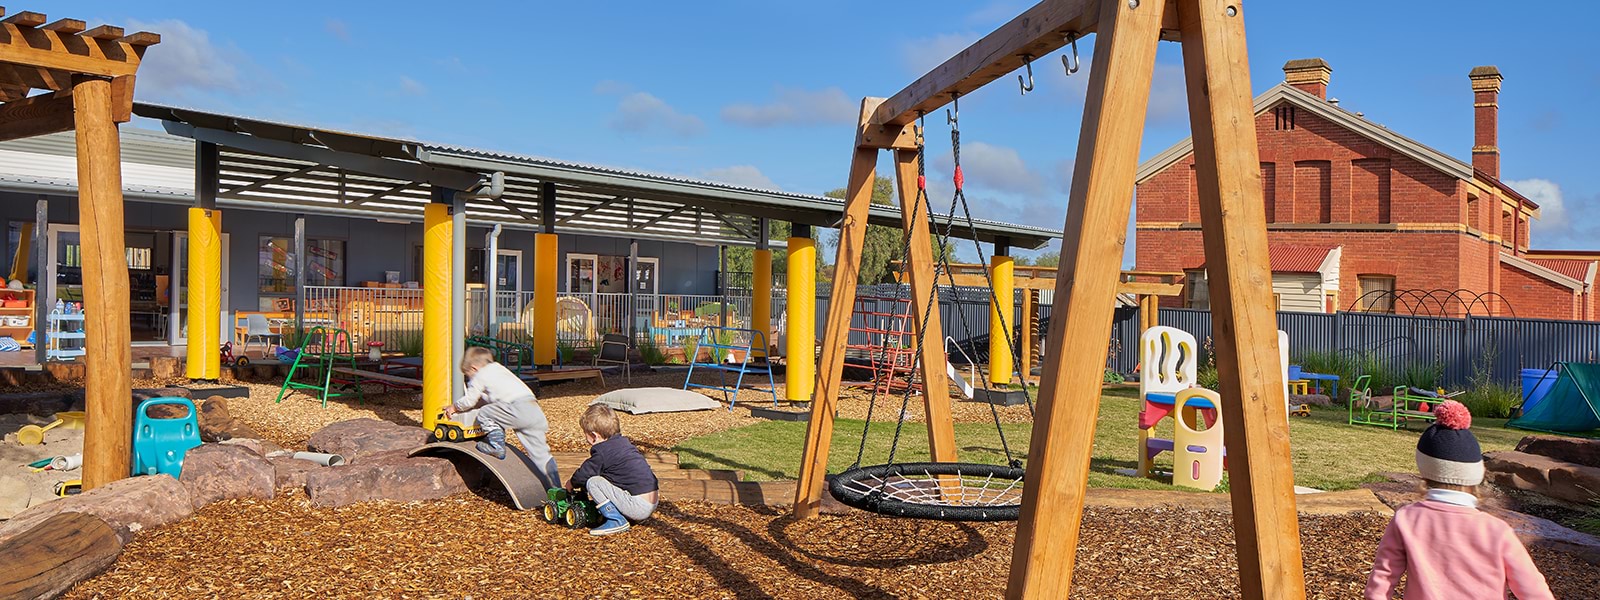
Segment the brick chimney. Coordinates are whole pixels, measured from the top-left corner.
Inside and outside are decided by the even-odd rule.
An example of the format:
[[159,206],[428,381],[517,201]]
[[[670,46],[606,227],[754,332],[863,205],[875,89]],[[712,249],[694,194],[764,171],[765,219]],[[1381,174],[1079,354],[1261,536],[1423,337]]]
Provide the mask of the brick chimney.
[[1331,77],[1331,68],[1326,61],[1320,58],[1290,60],[1282,66],[1285,73],[1285,82],[1294,87],[1326,100],[1327,96],[1327,90]]
[[1474,144],[1472,148],[1472,164],[1475,169],[1481,170],[1496,178],[1500,177],[1500,158],[1497,133],[1498,115],[1498,96],[1503,78],[1496,66],[1477,66],[1470,71],[1469,77],[1474,95]]

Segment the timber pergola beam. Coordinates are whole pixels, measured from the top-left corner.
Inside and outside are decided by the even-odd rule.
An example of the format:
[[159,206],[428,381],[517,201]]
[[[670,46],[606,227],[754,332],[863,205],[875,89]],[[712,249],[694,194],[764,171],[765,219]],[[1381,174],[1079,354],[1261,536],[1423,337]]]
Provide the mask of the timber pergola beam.
[[85,491],[128,477],[131,471],[132,416],[128,402],[131,383],[128,270],[125,255],[121,157],[118,125],[131,119],[134,78],[147,47],[160,43],[160,36],[145,31],[126,36],[121,28],[107,25],[92,27],[77,19],[48,20],[45,14],[23,11],[0,20],[0,122],[0,141],[75,130],[79,225],[81,232],[86,376],[83,487]]

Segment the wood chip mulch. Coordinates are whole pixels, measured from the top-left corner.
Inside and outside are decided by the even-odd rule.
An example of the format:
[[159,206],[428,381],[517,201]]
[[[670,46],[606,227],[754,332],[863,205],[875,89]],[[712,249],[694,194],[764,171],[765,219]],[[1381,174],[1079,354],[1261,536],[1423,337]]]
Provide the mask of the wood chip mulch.
[[[784,510],[691,503],[664,504],[655,517],[625,534],[600,539],[544,523],[530,513],[516,513],[490,497],[463,495],[426,503],[369,503],[334,509],[312,509],[301,494],[291,493],[270,501],[236,500],[209,505],[188,521],[140,534],[110,571],[75,588],[67,598],[304,598],[308,597],[473,598],[582,597],[623,598],[956,598],[996,598],[1003,594],[1015,525],[913,521],[860,514],[796,522]],[[1090,508],[1086,514],[1073,589],[1073,598],[1227,598],[1237,583],[1230,520],[1224,513],[1171,509]],[[1386,518],[1368,514],[1301,518],[1311,598],[1358,598]],[[1600,583],[1600,573],[1568,556],[1536,551],[1534,555],[1560,597],[1582,597]]]

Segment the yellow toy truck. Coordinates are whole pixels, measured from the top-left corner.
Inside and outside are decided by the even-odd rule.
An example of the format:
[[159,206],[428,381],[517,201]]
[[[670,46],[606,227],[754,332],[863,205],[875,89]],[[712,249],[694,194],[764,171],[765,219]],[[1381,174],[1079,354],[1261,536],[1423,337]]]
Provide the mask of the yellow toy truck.
[[458,442],[483,437],[486,433],[475,424],[468,426],[458,421],[448,419],[444,413],[440,412],[437,416],[435,425],[432,431],[432,437],[437,441]]

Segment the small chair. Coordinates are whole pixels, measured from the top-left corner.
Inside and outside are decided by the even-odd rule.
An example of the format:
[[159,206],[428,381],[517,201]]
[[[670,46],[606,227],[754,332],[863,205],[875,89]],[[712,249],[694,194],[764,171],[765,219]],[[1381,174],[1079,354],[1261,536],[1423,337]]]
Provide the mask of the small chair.
[[603,335],[600,343],[599,350],[594,356],[593,365],[597,366],[602,363],[624,366],[625,378],[631,385],[631,363],[628,356],[629,346],[629,339],[625,334],[612,333]]
[[248,314],[246,318],[246,328],[243,346],[241,350],[241,355],[248,355],[248,351],[251,340],[255,339],[266,345],[268,350],[272,348],[274,340],[281,346],[281,334],[272,331],[270,323],[264,314]]

